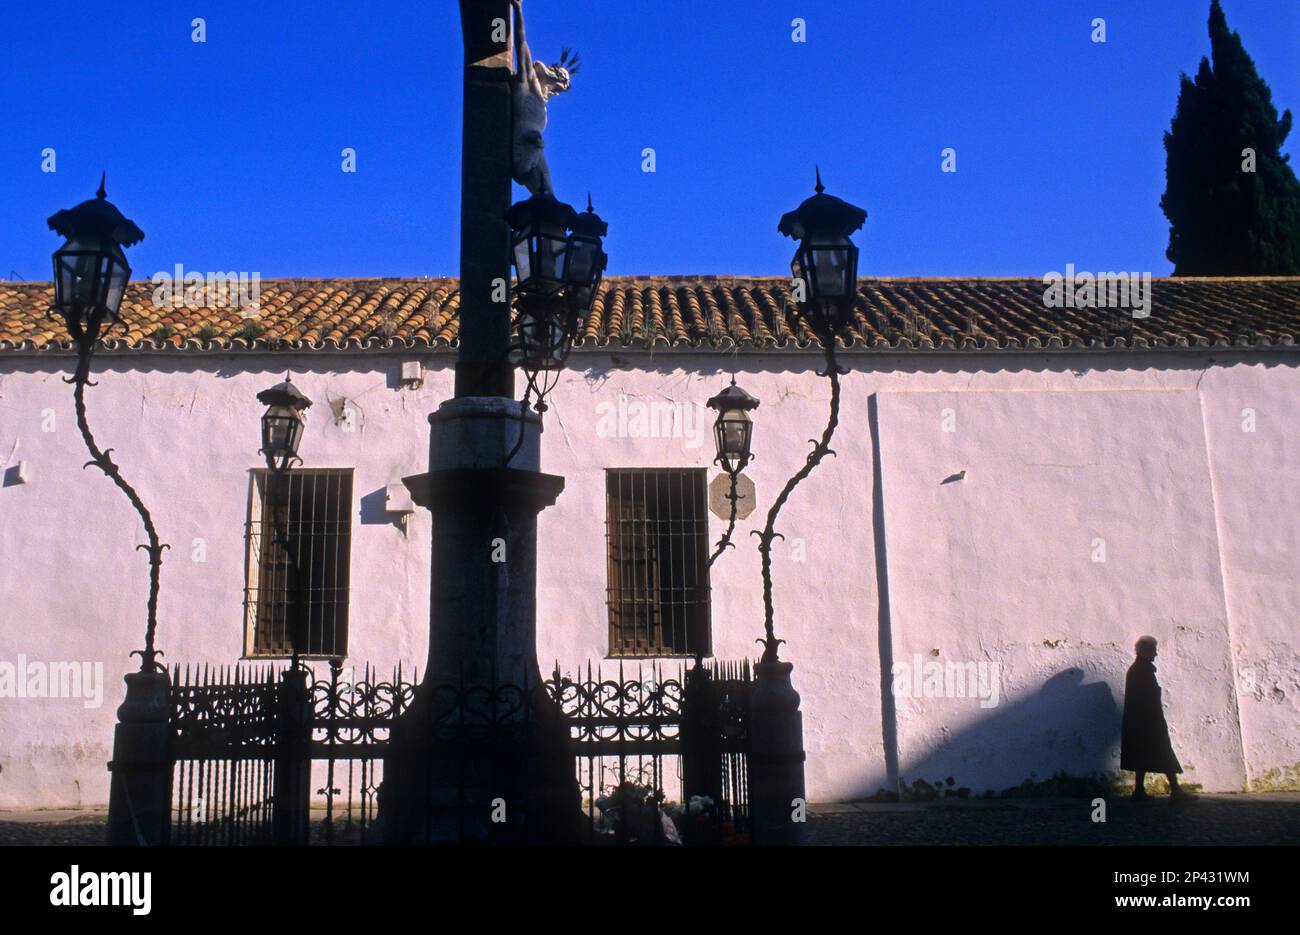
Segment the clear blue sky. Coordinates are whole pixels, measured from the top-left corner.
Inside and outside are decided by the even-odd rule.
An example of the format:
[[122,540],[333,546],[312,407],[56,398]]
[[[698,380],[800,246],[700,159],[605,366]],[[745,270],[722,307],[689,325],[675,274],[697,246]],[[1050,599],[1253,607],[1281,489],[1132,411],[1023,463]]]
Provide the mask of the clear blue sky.
[[[820,163],[829,191],[867,207],[863,275],[1039,275],[1072,262],[1079,268],[1167,272],[1167,224],[1157,204],[1165,183],[1162,136],[1174,111],[1180,70],[1191,73],[1209,49],[1206,0],[743,0],[525,0],[530,44],[549,61],[567,44],[584,56],[572,91],[552,102],[546,147],[560,196],[579,203],[589,188],[611,227],[607,243],[613,274],[777,274],[787,271],[790,246],[775,230],[778,217],[811,192],[814,161]],[[148,235],[129,255],[139,278],[181,262],[189,269],[256,271],[269,276],[446,276],[457,271],[461,48],[455,0],[334,2],[72,2],[7,4],[0,72],[6,127],[0,138],[0,276],[47,280],[56,237],[44,227],[47,215],[93,194],[101,168],[108,169],[109,195]],[[1279,105],[1300,113],[1300,1],[1223,0],[1230,26],[1240,32]],[[943,147],[957,149],[957,174],[939,172]],[[206,17],[207,43],[190,42],[192,16]],[[1106,19],[1108,42],[1092,44],[1090,21]],[[357,150],[358,172],[340,171],[342,148]],[[657,173],[641,172],[642,148],[657,150]],[[790,41],[795,16],[807,20],[807,44]],[[57,173],[41,173],[41,150],[57,152]]]

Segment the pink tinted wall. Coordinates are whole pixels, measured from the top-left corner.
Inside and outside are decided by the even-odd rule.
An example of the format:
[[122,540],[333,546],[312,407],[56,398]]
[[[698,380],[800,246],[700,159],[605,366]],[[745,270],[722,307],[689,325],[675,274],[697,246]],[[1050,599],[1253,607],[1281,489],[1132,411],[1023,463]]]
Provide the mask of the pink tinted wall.
[[[1300,375],[1298,355],[1185,355],[850,355],[835,450],[782,513],[774,562],[777,632],[803,698],[810,798],[849,799],[903,782],[952,778],[977,793],[1051,775],[1116,769],[1118,713],[1133,638],[1147,631],[1161,638],[1160,674],[1171,728],[1189,780],[1217,790],[1295,781],[1299,684],[1296,641]],[[418,512],[405,529],[382,509],[382,487],[427,467],[427,415],[452,391],[448,357],[439,354],[420,389],[399,388],[397,355],[102,356],[90,398],[91,423],[153,510],[169,552],[164,563],[159,641],[168,662],[234,664],[244,649],[242,596],[250,468],[258,466],[256,392],[281,379],[286,366],[314,402],[303,447],[307,466],[354,468],[350,664],[415,665],[426,655],[430,516]],[[102,660],[105,697],[97,709],[75,699],[0,699],[0,808],[102,803],[120,681],[142,636],[146,572],[137,520],[107,480],[87,470],[60,361],[11,355],[0,359],[0,457],[32,466],[29,483],[0,488],[0,660]],[[650,354],[577,352],[546,413],[542,469],[566,476],[566,492],[539,520],[539,658],[567,670],[607,659],[604,473],[608,467],[701,467],[716,475],[707,419],[696,407],[725,384],[732,359],[714,354]],[[824,424],[828,389],[806,354],[741,355],[737,381],[762,400],[755,433],[757,505],[712,573],[712,637],[717,658],[754,657],[763,622],[758,558],[751,533]],[[997,663],[998,699],[894,692],[895,664]],[[666,432],[636,421],[633,402],[678,414]],[[1243,409],[1255,410],[1254,431],[1243,431]],[[722,533],[723,519],[710,516],[710,540]]]

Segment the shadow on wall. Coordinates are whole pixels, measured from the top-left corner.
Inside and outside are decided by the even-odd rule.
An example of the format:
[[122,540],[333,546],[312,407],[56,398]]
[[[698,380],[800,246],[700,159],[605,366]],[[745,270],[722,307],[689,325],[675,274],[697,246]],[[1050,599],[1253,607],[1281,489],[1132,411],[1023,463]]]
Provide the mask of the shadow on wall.
[[389,512],[386,488],[381,487],[359,498],[359,522],[363,525],[389,525],[405,534],[406,528],[402,521],[404,513]]
[[951,788],[969,787],[972,797],[991,789],[996,792],[1020,785],[1027,779],[1042,780],[1062,772],[1072,776],[1103,776],[1119,768],[1116,753],[1122,715],[1107,682],[1084,683],[1084,671],[1072,667],[1049,678],[1040,690],[1016,703],[991,710],[989,714],[917,760],[905,761],[900,774],[904,787],[919,779],[943,785],[949,776],[955,780]]

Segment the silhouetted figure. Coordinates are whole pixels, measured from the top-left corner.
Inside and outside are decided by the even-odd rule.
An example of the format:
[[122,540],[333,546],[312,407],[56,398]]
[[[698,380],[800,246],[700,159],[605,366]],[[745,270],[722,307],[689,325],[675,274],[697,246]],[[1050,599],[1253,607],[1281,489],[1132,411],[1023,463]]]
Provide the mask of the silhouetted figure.
[[1194,799],[1179,786],[1177,776],[1182,770],[1171,744],[1161,702],[1161,691],[1156,678],[1156,669],[1153,662],[1157,654],[1157,640],[1149,636],[1141,636],[1135,644],[1136,659],[1127,672],[1122,723],[1120,769],[1135,771],[1136,776],[1133,800],[1146,801],[1145,778],[1147,772],[1160,772],[1167,776],[1173,800]]

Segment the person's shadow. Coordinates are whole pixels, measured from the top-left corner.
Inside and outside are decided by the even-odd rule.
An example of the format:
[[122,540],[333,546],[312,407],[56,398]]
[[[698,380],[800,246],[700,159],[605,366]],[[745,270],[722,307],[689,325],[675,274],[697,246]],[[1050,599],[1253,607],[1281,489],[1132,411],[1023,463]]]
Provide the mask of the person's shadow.
[[970,795],[977,796],[991,788],[995,793],[1033,781],[1044,781],[1061,772],[1073,777],[1101,777],[1118,769],[1118,742],[1121,716],[1109,684],[1100,681],[1084,684],[1084,671],[1071,667],[1049,678],[1038,692],[1013,704],[990,709],[987,715],[915,760],[904,755],[899,777],[905,787],[920,778],[932,784],[954,777],[953,789],[971,785],[966,777],[980,776],[979,788],[970,787]]

